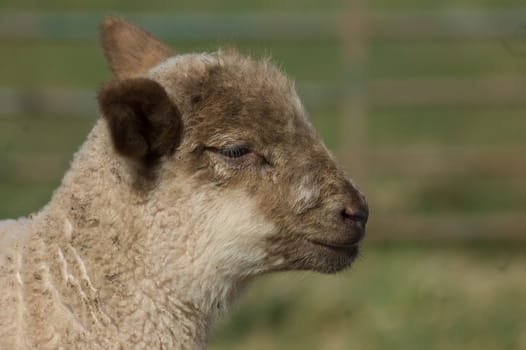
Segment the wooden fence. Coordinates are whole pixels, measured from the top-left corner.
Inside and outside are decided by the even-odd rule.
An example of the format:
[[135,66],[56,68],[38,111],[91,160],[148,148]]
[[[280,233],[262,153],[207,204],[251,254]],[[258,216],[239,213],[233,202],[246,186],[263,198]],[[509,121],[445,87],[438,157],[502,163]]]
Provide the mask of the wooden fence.
[[[395,175],[417,180],[460,175],[490,175],[504,179],[526,196],[526,154],[524,145],[480,148],[459,147],[417,148],[406,147],[402,150],[371,147],[368,137],[368,114],[371,108],[430,106],[511,106],[526,107],[526,78],[514,74],[472,78],[460,77],[408,79],[368,79],[365,66],[368,59],[368,47],[371,40],[421,41],[426,40],[481,40],[509,38],[526,40],[526,30],[521,29],[526,20],[526,8],[506,11],[453,11],[386,13],[369,13],[366,0],[352,0],[343,14],[294,15],[290,14],[132,14],[125,16],[143,25],[160,37],[173,40],[247,39],[300,40],[314,39],[341,40],[346,57],[345,79],[332,85],[306,84],[298,87],[308,105],[338,102],[344,105],[345,116],[341,130],[341,148],[338,152],[357,181],[364,185],[366,193],[372,193],[372,217],[370,225],[373,239],[418,239],[427,240],[479,238],[492,239],[526,239],[526,213],[512,210],[474,216],[458,213],[425,215],[412,211],[398,211],[381,200],[369,179],[386,175]],[[35,40],[95,41],[97,24],[103,13],[56,13],[2,12],[0,16],[0,41]],[[85,89],[24,89],[0,86],[0,115],[37,114],[79,116],[92,116],[96,108],[94,91]],[[6,160],[0,158],[0,179],[6,179],[16,174],[27,180],[58,178],[68,160],[59,156],[29,157]],[[28,170],[39,165],[49,170],[36,174]]]

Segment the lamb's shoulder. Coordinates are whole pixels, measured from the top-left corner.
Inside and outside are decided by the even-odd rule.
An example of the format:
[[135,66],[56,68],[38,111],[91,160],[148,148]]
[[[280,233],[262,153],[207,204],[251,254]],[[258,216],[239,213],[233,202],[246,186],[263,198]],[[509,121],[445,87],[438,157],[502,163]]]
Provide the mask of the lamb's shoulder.
[[66,348],[91,348],[111,349],[117,345],[102,341],[114,338],[109,335],[116,332],[110,320],[100,311],[95,289],[86,280],[82,263],[72,247],[60,241],[50,242],[45,238],[51,235],[50,231],[56,234],[57,227],[52,223],[36,219],[4,220],[0,224],[0,311],[0,349],[56,349],[62,346]]
[[19,218],[21,219],[16,219],[0,220],[0,254],[5,255],[11,250],[15,249],[21,243],[28,239],[30,232],[29,225],[30,227],[31,220],[27,218]]
[[15,278],[19,281],[21,276],[17,272],[21,263],[21,256],[23,247],[29,238],[31,232],[30,228],[31,220],[27,218],[22,218],[15,220],[12,219],[0,221],[0,281],[2,281],[1,287],[3,293],[8,287],[6,284],[8,279]]

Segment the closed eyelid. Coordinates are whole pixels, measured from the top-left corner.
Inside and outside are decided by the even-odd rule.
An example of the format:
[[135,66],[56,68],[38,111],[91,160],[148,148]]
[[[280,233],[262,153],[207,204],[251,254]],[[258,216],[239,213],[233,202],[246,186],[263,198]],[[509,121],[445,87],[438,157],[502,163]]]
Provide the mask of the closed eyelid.
[[218,151],[218,153],[226,157],[231,158],[239,158],[254,152],[250,148],[246,147],[226,147],[228,148],[223,148]]

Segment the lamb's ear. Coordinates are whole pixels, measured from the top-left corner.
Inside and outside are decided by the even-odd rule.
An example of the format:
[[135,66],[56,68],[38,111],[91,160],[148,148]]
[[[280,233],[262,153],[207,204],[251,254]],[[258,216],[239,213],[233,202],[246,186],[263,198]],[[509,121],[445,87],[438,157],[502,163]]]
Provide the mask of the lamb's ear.
[[101,111],[108,124],[115,150],[121,155],[137,164],[148,166],[155,164],[160,157],[173,152],[180,142],[182,127],[181,115],[178,109],[171,101],[163,87],[158,83],[150,79],[142,78],[119,80],[110,83],[102,88],[98,95],[98,99]]
[[175,54],[172,50],[144,30],[118,17],[111,16],[103,19],[100,24],[100,31],[102,47],[107,60],[113,72],[117,78],[122,79],[144,76],[148,70]]

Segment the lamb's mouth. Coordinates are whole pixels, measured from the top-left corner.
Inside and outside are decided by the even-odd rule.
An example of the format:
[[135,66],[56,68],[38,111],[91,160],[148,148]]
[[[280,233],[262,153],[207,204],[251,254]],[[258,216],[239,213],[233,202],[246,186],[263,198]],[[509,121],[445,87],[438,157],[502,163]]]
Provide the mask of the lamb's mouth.
[[345,255],[353,258],[357,256],[359,252],[359,247],[358,243],[354,242],[344,243],[337,243],[325,241],[314,239],[307,239],[308,242],[312,244],[329,250],[335,253]]

